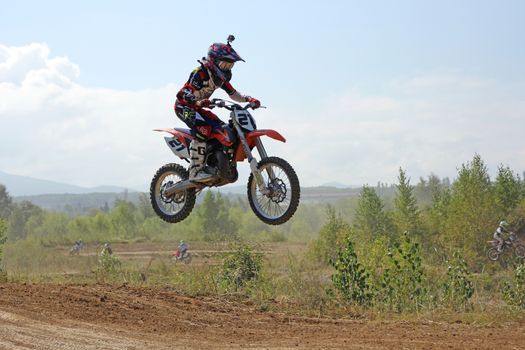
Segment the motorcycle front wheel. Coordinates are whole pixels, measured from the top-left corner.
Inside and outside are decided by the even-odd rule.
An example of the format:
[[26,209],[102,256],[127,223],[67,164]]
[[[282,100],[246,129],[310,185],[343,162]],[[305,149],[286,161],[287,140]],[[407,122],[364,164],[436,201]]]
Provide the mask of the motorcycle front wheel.
[[278,225],[287,222],[294,214],[299,204],[300,194],[300,185],[297,175],[292,167],[283,159],[276,157],[269,157],[262,160],[258,163],[258,168],[265,184],[270,192],[265,194],[261,193],[253,174],[249,175],[247,190],[249,203],[253,211],[259,219],[268,224],[273,225]]
[[163,220],[170,223],[176,223],[182,221],[190,214],[195,204],[196,195],[193,188],[184,191],[170,196],[165,195],[164,191],[172,185],[178,182],[188,179],[189,174],[185,168],[178,164],[174,163],[170,163],[165,165],[158,170],[151,181],[150,190],[150,199],[152,207],[157,215]]
[[520,244],[519,244],[515,246],[514,251],[516,256],[523,259],[524,257],[525,259],[525,246]]
[[492,261],[497,261],[499,257],[499,253],[496,248],[490,248],[487,253],[487,257]]

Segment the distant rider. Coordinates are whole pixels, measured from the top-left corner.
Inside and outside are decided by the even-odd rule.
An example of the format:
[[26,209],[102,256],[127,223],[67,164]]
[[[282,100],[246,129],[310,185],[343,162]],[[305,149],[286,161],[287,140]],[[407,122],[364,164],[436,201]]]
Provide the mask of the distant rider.
[[205,167],[206,143],[214,129],[221,128],[225,123],[209,110],[204,108],[211,106],[209,98],[216,89],[221,88],[236,102],[250,102],[254,108],[260,107],[260,101],[254,98],[240,93],[230,83],[232,76],[231,70],[236,61],[244,61],[229,44],[235,39],[231,34],[226,43],[214,43],[209,47],[207,57],[199,61],[200,66],[193,70],[188,80],[178,93],[174,108],[176,114],[191,130],[194,137],[189,147],[190,156],[189,179],[195,182],[205,182],[213,179],[213,174],[207,173]]
[[178,247],[179,255],[179,257],[180,259],[184,257],[188,249],[188,245],[184,240],[180,240],[180,243]]
[[82,249],[83,245],[82,239],[81,239],[74,241],[74,247],[77,251],[78,250]]
[[101,252],[102,255],[108,254],[110,257],[112,254],[112,249],[109,244],[109,242],[105,242],[105,243]]
[[83,244],[81,239],[75,241],[69,252],[71,254],[79,254],[81,249],[83,248]]
[[498,243],[497,248],[498,252],[502,252],[504,243],[503,233],[509,232],[506,228],[509,224],[504,220],[500,222],[498,227],[495,232],[493,237]]

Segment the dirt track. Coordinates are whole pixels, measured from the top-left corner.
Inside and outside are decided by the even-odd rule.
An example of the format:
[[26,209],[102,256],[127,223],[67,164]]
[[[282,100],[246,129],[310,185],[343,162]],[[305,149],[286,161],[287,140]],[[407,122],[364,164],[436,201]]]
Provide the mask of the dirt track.
[[193,298],[182,296],[166,288],[95,285],[0,284],[0,349],[154,349],[195,348],[199,349],[238,348],[309,348],[389,349],[525,349],[525,325],[511,325],[498,327],[428,322],[390,322],[321,319],[289,316],[282,314],[258,312],[253,306],[210,298]]

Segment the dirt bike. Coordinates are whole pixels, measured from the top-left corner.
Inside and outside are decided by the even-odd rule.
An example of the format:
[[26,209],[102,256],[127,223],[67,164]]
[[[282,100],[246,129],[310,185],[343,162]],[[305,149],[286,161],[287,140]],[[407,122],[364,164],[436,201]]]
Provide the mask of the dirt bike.
[[487,251],[488,258],[493,261],[497,261],[500,255],[507,249],[513,249],[515,255],[520,258],[525,258],[525,245],[521,244],[517,236],[514,232],[511,232],[508,239],[504,241],[501,251],[498,251],[498,241],[496,240],[486,241],[493,246]]
[[79,255],[81,250],[83,249],[83,244],[81,243],[75,243],[69,250],[69,255]]
[[[208,182],[193,182],[189,180],[189,172],[182,166],[175,163],[166,164],[158,170],[151,181],[150,196],[152,206],[157,215],[166,222],[175,223],[184,220],[191,212],[195,204],[196,194],[205,188],[222,186],[236,181],[238,177],[237,162],[248,160],[251,172],[248,180],[247,193],[250,206],[257,217],[267,224],[276,225],[285,223],[293,216],[299,204],[300,196],[300,184],[294,169],[283,159],[267,155],[260,137],[265,136],[286,143],[285,138],[275,130],[267,129],[257,129],[255,121],[248,108],[256,109],[252,103],[244,106],[220,99],[212,99],[210,107],[224,108],[230,111],[229,123],[214,129],[205,149],[205,164],[207,172],[214,175]],[[189,146],[193,138],[189,129],[177,128],[162,128],[153,130],[172,134],[164,139],[175,155],[189,162]],[[261,159],[258,163],[252,153],[252,148],[257,148]]]
[[180,250],[178,248],[172,255],[172,261],[175,263],[179,262],[177,261],[182,261],[186,264],[188,264],[191,262],[192,258],[191,254],[188,252],[187,251],[181,256]]
[[113,251],[111,247],[108,245],[104,245],[101,250],[99,254],[101,256],[107,255],[111,256],[113,255]]

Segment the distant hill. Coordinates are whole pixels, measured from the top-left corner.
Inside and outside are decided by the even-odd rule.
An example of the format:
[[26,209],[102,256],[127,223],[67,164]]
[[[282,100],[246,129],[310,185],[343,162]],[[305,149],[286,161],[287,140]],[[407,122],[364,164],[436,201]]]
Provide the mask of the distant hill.
[[355,186],[350,186],[337,182],[329,182],[321,185],[323,187],[333,187],[341,189],[350,188],[354,187]]
[[[23,196],[12,196],[15,202],[29,201],[38,206],[45,209],[60,212],[66,212],[70,214],[86,214],[92,209],[109,209],[113,208],[117,200],[125,200],[137,204],[141,195],[145,196],[149,201],[149,194],[142,192],[124,192],[102,193],[76,193],[46,194]],[[342,189],[326,186],[310,187],[301,188],[301,202],[331,202],[346,197],[357,196],[360,190],[348,188]],[[218,191],[224,196],[231,198],[237,198],[246,199],[246,186],[233,186],[228,188],[213,188],[212,191]],[[204,198],[202,193],[197,196],[197,204]]]
[[[301,187],[301,201],[331,201],[350,196],[358,196],[362,188],[340,187],[324,185],[323,186],[307,187]],[[220,192],[227,195],[242,195],[246,196],[247,190],[246,186],[233,186],[229,185],[219,189]],[[337,184],[343,186],[345,185]]]
[[139,202],[140,192],[124,192],[117,193],[106,193],[54,194],[45,194],[30,196],[19,196],[13,197],[14,202],[28,201],[42,208],[53,211],[60,212],[66,212],[70,214],[86,214],[92,209],[108,210],[114,207],[116,200],[123,200],[131,202],[135,204]]
[[[29,177],[9,174],[0,171],[0,183],[6,186],[7,190],[15,202],[28,201],[45,209],[73,214],[84,214],[93,209],[112,209],[117,199],[138,203],[141,193],[149,199],[149,194],[116,186],[102,186],[89,188]],[[338,183],[328,183],[333,186],[328,185],[301,188],[301,202],[328,202],[351,196],[357,196],[361,189],[348,187]],[[229,197],[238,197],[246,199],[246,185],[231,184],[221,188],[213,188],[212,191],[218,191]],[[197,197],[198,202],[203,198],[202,194]]]
[[48,180],[44,180],[30,177],[10,174],[0,171],[0,184],[5,185],[10,195],[14,197],[19,196],[32,196],[46,194],[75,194],[98,193],[117,193],[126,191],[126,188],[115,186],[101,186],[90,188],[57,182]]

